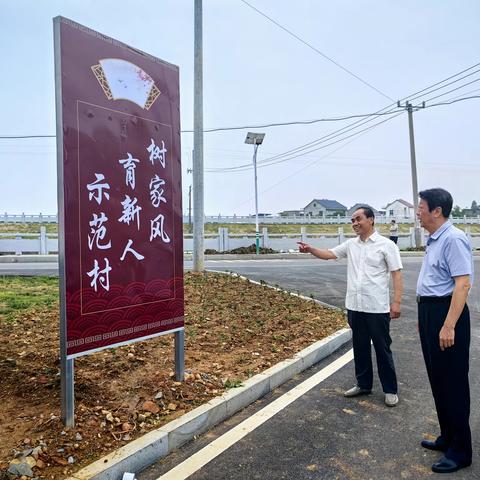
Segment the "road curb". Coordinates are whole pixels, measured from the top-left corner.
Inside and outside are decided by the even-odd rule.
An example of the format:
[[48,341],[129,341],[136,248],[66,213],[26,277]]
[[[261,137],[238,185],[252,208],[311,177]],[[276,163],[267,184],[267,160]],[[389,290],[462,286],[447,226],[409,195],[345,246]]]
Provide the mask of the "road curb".
[[35,254],[29,255],[23,254],[21,255],[0,255],[0,263],[58,263],[58,254],[44,255]]
[[292,357],[277,364],[245,381],[241,387],[232,389],[160,428],[150,432],[124,446],[77,472],[66,480],[120,480],[125,472],[138,472],[146,468],[190,440],[206,431],[268,393],[297,374],[314,365],[341,347],[351,339],[351,330],[345,328],[307,347]]
[[[259,255],[249,254],[229,254],[205,255],[205,260],[276,260],[283,259],[287,260],[292,259],[316,259],[312,255],[301,253],[285,253],[281,254],[263,254]],[[0,263],[58,263],[58,255],[54,254],[48,255],[0,255]],[[425,252],[415,252],[401,251],[400,254],[403,257],[422,257]],[[188,254],[184,254],[184,260],[188,261],[192,260],[192,255]],[[472,252],[474,256],[480,256],[480,250],[476,250]]]

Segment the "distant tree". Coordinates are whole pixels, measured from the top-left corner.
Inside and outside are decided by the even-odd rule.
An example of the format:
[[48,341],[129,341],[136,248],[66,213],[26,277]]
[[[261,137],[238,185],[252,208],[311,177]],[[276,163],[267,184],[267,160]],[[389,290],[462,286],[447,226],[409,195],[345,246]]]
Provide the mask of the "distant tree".
[[473,200],[471,206],[472,214],[475,215],[479,214],[480,212],[480,208],[475,200]]
[[452,212],[452,216],[455,217],[462,217],[463,215],[463,210],[457,205],[453,208]]

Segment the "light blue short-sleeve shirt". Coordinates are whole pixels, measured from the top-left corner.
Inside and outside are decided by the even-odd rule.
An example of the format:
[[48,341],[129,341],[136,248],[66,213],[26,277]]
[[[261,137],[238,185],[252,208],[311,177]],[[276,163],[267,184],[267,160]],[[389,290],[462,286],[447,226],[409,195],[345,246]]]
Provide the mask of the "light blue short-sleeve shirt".
[[447,221],[427,239],[426,252],[417,283],[417,295],[424,296],[434,296],[439,297],[451,295],[455,285],[454,276],[470,275],[470,280],[473,284],[473,259],[471,245],[465,233],[451,224],[451,222]]

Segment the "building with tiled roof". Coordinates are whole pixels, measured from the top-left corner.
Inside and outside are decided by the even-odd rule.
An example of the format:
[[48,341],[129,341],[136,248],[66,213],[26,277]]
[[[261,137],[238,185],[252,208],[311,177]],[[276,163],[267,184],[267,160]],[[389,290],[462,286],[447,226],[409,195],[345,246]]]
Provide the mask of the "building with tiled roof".
[[305,216],[319,217],[326,216],[338,215],[345,216],[347,211],[347,207],[335,200],[323,199],[313,199],[308,205],[304,207],[303,211]]

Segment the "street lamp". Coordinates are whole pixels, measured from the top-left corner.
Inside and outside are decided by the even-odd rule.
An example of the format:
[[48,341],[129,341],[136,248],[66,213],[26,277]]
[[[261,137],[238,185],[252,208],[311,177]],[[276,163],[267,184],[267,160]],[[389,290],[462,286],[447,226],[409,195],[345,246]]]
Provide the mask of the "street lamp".
[[245,141],[246,144],[253,144],[254,146],[253,162],[254,168],[255,195],[255,208],[256,238],[255,242],[256,248],[256,254],[259,255],[259,233],[258,210],[258,204],[257,181],[257,163],[256,159],[258,146],[262,144],[265,134],[261,133],[248,132]]

